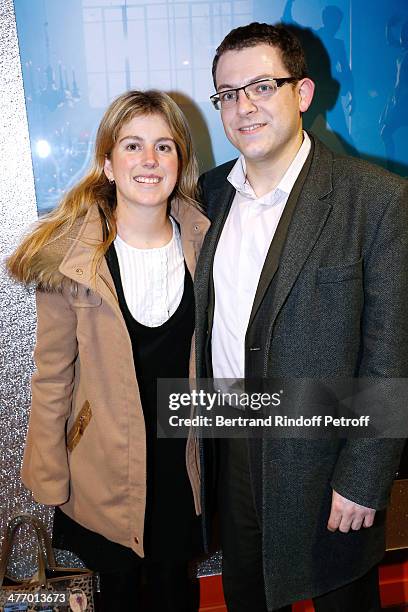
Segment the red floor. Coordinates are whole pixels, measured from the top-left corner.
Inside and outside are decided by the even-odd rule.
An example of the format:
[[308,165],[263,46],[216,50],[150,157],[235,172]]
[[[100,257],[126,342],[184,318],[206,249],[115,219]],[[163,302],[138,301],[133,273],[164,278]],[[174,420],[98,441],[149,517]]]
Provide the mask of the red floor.
[[[380,567],[380,582],[382,606],[385,608],[392,606],[401,606],[408,603],[408,556],[407,560],[401,563],[389,564]],[[220,576],[210,576],[200,579],[201,591],[201,612],[226,612],[226,608],[224,602]],[[313,604],[310,600],[305,602],[299,602],[293,606],[293,612],[314,612]]]

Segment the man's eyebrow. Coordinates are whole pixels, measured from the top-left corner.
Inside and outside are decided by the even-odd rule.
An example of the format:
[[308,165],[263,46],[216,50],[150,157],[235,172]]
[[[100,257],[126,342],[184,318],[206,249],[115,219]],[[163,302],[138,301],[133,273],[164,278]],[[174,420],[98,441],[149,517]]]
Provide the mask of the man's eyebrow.
[[[243,84],[244,86],[256,81],[269,78],[274,78],[269,73],[267,74],[263,74],[246,79],[245,79]],[[232,89],[234,89],[242,86],[243,85],[236,86],[238,85],[226,84],[228,83],[224,84],[220,84],[218,87],[217,91]]]
[[[140,142],[144,142],[144,140],[142,137],[135,135],[127,135],[123,137],[118,141],[120,143],[126,140],[135,140]],[[164,136],[155,140],[155,142],[168,141],[175,143],[174,139],[172,137]]]

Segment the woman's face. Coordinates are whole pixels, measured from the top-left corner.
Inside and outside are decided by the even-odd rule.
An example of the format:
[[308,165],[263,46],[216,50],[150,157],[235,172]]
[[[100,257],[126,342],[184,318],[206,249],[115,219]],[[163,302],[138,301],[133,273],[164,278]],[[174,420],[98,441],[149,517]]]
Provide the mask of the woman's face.
[[106,159],[104,168],[107,179],[116,181],[117,207],[155,207],[166,206],[168,198],[176,185],[178,172],[178,159],[176,146],[168,125],[164,118],[159,114],[151,114],[136,117],[122,126],[110,156]]

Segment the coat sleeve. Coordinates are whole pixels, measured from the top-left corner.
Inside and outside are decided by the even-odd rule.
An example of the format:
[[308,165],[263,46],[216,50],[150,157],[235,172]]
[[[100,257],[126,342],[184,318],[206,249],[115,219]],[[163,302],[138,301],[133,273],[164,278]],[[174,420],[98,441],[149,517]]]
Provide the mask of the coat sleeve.
[[32,378],[32,399],[30,416],[21,474],[24,485],[32,491],[36,501],[43,504],[60,505],[66,502],[69,496],[69,470],[66,445],[66,422],[70,414],[73,395],[75,362],[78,352],[76,334],[76,314],[70,306],[68,299],[63,293],[46,293],[37,290],[36,296],[37,314],[37,336],[34,354],[36,370]]
[[[389,390],[392,379],[408,378],[408,312],[407,308],[408,286],[408,185],[400,183],[389,201],[365,258],[364,273],[364,310],[362,322],[362,333],[363,341],[361,361],[357,376],[366,378],[387,379],[383,387]],[[341,451],[332,480],[332,487],[343,496],[364,506],[380,509],[386,506],[403,447],[405,441],[397,439],[368,439],[348,440]],[[393,408],[398,407],[400,422],[408,422],[407,402],[395,395],[392,399]],[[385,393],[382,409],[386,410],[390,395]]]

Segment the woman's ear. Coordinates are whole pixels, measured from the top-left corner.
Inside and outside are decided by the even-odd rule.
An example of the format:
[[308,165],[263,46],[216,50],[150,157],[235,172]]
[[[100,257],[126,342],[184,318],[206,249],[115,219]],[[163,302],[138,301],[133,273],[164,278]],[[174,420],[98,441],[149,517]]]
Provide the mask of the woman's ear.
[[104,170],[104,172],[107,178],[110,182],[114,180],[114,179],[111,160],[109,159],[108,155],[105,155]]

